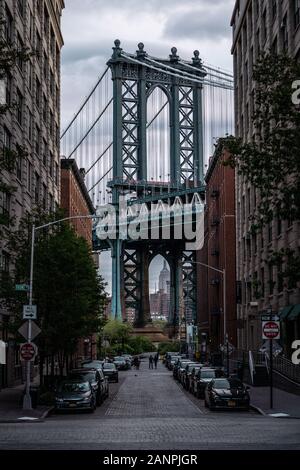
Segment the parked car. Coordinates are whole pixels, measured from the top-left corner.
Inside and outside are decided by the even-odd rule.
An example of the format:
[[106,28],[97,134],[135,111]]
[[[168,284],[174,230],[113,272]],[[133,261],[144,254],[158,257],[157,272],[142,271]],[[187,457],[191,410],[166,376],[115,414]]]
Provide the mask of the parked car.
[[221,408],[232,409],[240,409],[249,410],[250,403],[249,388],[244,385],[239,379],[233,378],[219,378],[211,381],[207,386],[205,390],[205,406],[211,409]]
[[204,398],[204,393],[206,386],[209,382],[217,377],[216,374],[216,370],[212,368],[206,368],[202,367],[198,372],[194,384],[194,395],[198,398]]
[[127,368],[127,366],[125,358],[121,356],[117,356],[115,357],[113,362],[116,366],[118,370],[126,370]]
[[188,359],[184,359],[180,358],[174,363],[173,370],[173,377],[177,380],[179,380],[179,371],[182,365],[188,363],[189,361]]
[[182,376],[185,369],[188,364],[193,362],[194,361],[184,359],[186,360],[180,360],[179,362],[178,375],[177,380],[182,383]]
[[193,363],[193,362],[187,364],[184,371],[183,371],[181,379],[182,384],[186,390],[189,390],[190,388],[190,382],[192,370],[200,363]]
[[101,370],[103,366],[104,362],[105,361],[96,360],[92,360],[94,361],[86,361],[82,362],[81,367],[82,368],[93,368],[99,370]]
[[194,393],[195,385],[195,383],[197,379],[197,375],[202,366],[202,364],[198,364],[192,368],[191,373],[189,380],[189,391],[192,393]]
[[[187,375],[190,369],[191,372],[192,368],[196,365],[196,362],[193,362],[191,361],[186,363],[184,368],[183,369],[180,373],[180,381],[184,388],[186,388],[187,380]],[[192,367],[191,368],[191,369],[188,368]]]
[[112,363],[104,363],[103,367],[103,371],[105,378],[106,376],[109,382],[115,381],[113,382],[118,382],[118,371],[116,365]]
[[77,381],[84,380],[82,381],[88,380],[91,384],[96,395],[96,404],[99,406],[104,400],[108,395],[108,388],[107,379],[105,379],[104,375],[102,370],[82,368],[83,369],[78,369],[72,370],[70,374],[69,373],[69,378],[73,380],[79,380]]
[[132,365],[132,356],[123,354],[121,357],[123,357],[125,359],[126,363],[127,369],[131,369]]
[[96,409],[96,395],[94,390],[90,382],[86,380],[86,381],[71,380],[63,380],[58,386],[55,396],[55,411],[66,410],[88,410],[92,412]]
[[178,360],[181,357],[177,355],[178,356],[172,356],[168,357],[168,359],[166,365],[169,370],[173,370],[173,368],[175,364]]
[[168,363],[168,359],[169,360],[171,356],[180,356],[180,353],[178,352],[166,352],[164,357],[163,362],[167,367]]

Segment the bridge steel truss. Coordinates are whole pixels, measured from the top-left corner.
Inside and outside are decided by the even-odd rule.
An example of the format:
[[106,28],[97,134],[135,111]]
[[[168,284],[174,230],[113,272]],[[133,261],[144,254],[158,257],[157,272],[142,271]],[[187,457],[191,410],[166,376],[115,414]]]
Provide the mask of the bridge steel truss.
[[[112,191],[112,203],[118,208],[120,196],[130,193],[132,186],[136,183],[135,196],[139,203],[178,196],[184,203],[194,192],[200,192],[203,199],[203,182],[204,178],[202,120],[202,81],[206,74],[196,50],[190,66],[183,62],[178,58],[176,48],[172,48],[169,60],[157,59],[148,61],[143,44],[139,44],[135,55],[125,54],[116,39],[112,56],[107,65],[111,70],[113,85],[113,177],[109,184]],[[135,326],[142,327],[150,320],[149,293],[149,266],[153,258],[158,254],[163,255],[170,265],[170,303],[169,324],[176,327],[184,315],[189,322],[196,318],[196,285],[195,252],[186,250],[185,240],[140,240],[133,242],[118,237],[109,241],[112,252],[112,317],[125,319],[127,309],[135,309]],[[168,98],[170,114],[170,181],[159,184],[147,180],[147,99],[156,87],[162,89]],[[148,192],[148,200],[145,196],[145,187]]]

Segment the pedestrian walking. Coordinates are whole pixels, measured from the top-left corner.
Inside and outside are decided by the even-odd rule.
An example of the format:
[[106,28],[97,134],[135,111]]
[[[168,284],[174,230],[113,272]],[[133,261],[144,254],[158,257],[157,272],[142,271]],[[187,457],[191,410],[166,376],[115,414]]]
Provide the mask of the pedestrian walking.
[[153,362],[154,360],[152,354],[151,354],[149,358],[149,369],[153,369]]
[[156,368],[157,370],[157,364],[159,359],[158,352],[154,357],[155,370]]

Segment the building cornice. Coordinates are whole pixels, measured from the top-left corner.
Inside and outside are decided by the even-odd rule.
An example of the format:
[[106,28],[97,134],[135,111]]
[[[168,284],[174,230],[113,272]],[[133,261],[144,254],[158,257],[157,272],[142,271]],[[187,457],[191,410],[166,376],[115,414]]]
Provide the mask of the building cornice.
[[61,164],[61,169],[64,170],[71,170],[73,173],[80,188],[89,209],[91,215],[95,213],[95,209],[94,207],[83,178],[75,160],[73,159],[69,159],[63,158],[60,160]]

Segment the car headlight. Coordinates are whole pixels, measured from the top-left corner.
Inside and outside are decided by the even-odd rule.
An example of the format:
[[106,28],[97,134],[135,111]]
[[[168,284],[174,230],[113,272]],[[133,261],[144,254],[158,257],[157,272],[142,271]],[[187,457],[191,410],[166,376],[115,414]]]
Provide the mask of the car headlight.
[[65,401],[61,398],[56,398],[56,402],[58,403],[62,403]]
[[84,399],[83,397],[82,402],[86,403],[90,402],[91,398],[90,396],[85,398]]

